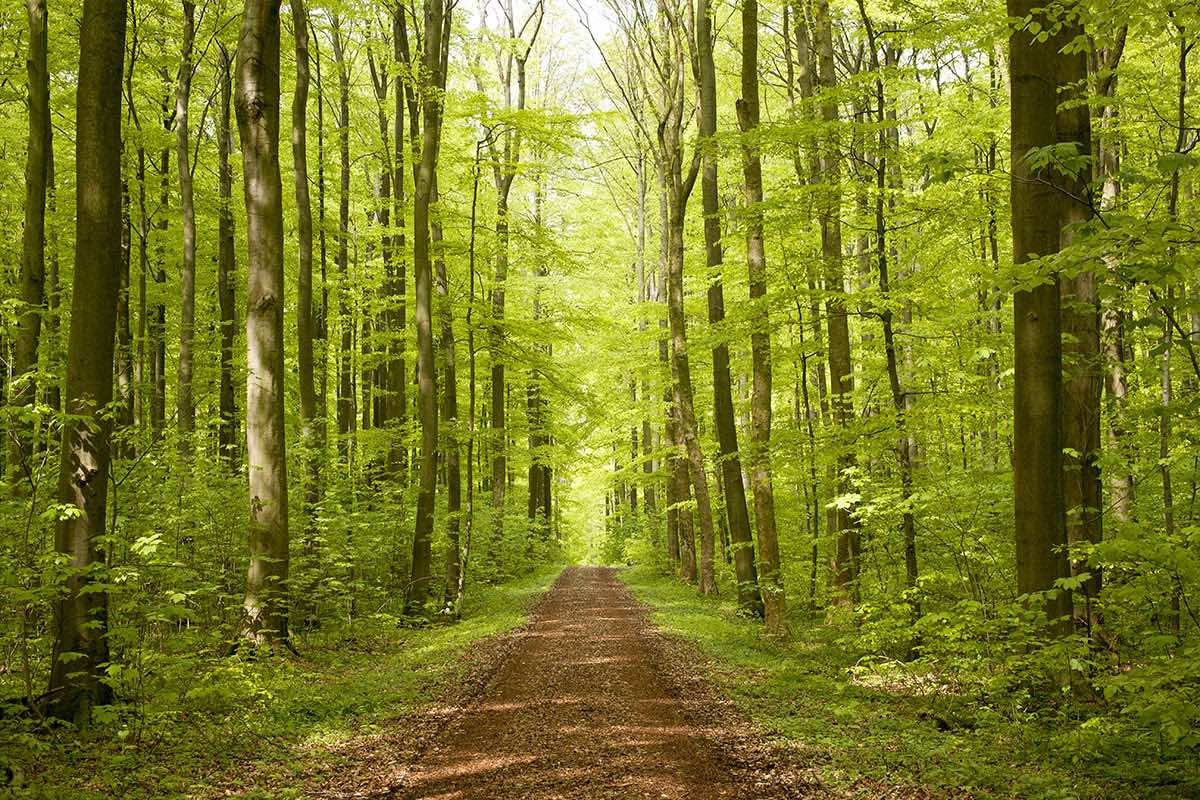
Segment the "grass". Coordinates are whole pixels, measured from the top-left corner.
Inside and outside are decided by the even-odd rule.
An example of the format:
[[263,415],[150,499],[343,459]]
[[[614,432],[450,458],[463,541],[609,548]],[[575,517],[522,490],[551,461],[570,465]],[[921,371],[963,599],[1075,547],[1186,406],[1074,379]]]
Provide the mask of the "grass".
[[773,738],[798,750],[800,761],[815,768],[821,782],[837,796],[872,798],[884,795],[884,786],[899,793],[885,796],[1008,798],[1032,800],[1128,800],[1151,797],[1169,800],[1200,797],[1200,770],[1192,752],[1165,757],[1155,743],[1104,724],[1102,716],[1083,717],[1063,711],[1022,712],[1017,701],[1008,706],[941,685],[927,673],[907,672],[901,664],[877,671],[855,669],[856,657],[844,644],[846,629],[795,613],[790,620],[794,638],[784,646],[766,639],[757,623],[738,617],[732,597],[703,598],[689,587],[646,566],[622,571],[622,578],[638,598],[653,608],[652,619],[663,630],[694,642],[710,665],[711,679],[748,717]]
[[430,704],[443,686],[465,668],[461,656],[480,641],[523,625],[529,604],[549,586],[562,567],[555,566],[498,587],[477,587],[468,597],[463,621],[419,629],[405,628],[388,619],[365,620],[354,626],[305,642],[300,657],[249,662],[233,659],[170,656],[154,667],[156,685],[144,707],[115,706],[93,730],[82,734],[68,728],[47,733],[0,728],[0,763],[14,772],[13,788],[0,788],[0,797],[75,800],[175,798],[233,794],[249,797],[302,797],[294,786],[301,774],[321,769],[320,760],[336,758],[320,746],[387,729],[390,721]]

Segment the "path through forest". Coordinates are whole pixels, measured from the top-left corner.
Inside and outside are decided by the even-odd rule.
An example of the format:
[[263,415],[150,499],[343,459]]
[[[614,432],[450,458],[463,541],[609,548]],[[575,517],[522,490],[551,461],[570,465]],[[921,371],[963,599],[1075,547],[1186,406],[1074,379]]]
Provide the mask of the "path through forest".
[[700,800],[746,796],[747,785],[738,776],[764,774],[761,766],[744,764],[744,748],[731,746],[730,731],[739,727],[735,720],[719,720],[710,704],[679,685],[669,647],[611,568],[576,567],[567,569],[534,610],[530,622],[478,700],[442,731],[406,778],[396,797],[430,799],[548,800],[552,798],[684,798]]

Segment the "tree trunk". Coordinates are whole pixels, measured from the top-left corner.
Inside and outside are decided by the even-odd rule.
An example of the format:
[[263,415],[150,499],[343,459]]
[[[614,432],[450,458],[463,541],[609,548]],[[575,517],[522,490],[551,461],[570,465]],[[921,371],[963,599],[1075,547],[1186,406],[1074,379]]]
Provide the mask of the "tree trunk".
[[[1066,546],[1062,451],[1062,359],[1060,281],[1057,272],[1035,287],[1014,294],[1015,386],[1014,433],[1014,484],[1016,556],[1018,591],[1022,594],[1052,590],[1056,580],[1070,575]],[[1059,39],[1040,40],[1029,30],[1016,29],[1010,35],[1012,215],[1014,263],[1019,264],[1057,252],[1060,246],[1059,201],[1054,184],[1035,173],[1026,157],[1031,149],[1056,144],[1057,80]],[[1042,13],[1034,13],[1034,0],[1008,0],[1009,18],[1024,19],[1029,16],[1049,26]],[[1070,597],[1062,592],[1044,606],[1051,621],[1070,615]],[[1056,630],[1065,633],[1067,628],[1055,625]]]
[[[45,299],[45,230],[47,185],[50,139],[49,79],[47,55],[48,32],[46,0],[27,0],[29,39],[26,60],[29,98],[28,139],[25,169],[25,200],[20,281],[22,311],[18,317],[13,345],[11,405],[19,407],[31,405],[37,393],[34,379]],[[32,429],[17,411],[9,434],[8,481],[13,491],[32,484]]]
[[506,450],[507,446],[505,389],[504,336],[505,288],[507,279],[509,239],[507,200],[507,188],[512,182],[504,179],[503,186],[497,186],[497,203],[495,227],[496,243],[494,283],[491,294],[492,322],[489,334],[489,348],[491,359],[491,428],[492,466],[491,477],[492,511],[492,540],[496,545],[503,539],[505,491],[507,467]]
[[[756,307],[752,318],[756,322],[751,337],[753,380],[751,402],[751,435],[753,446],[750,459],[750,480],[753,493],[761,573],[760,582],[767,632],[774,635],[787,635],[786,601],[778,543],[770,447],[772,416],[772,374],[770,324],[768,319],[767,286],[767,270],[761,206],[763,201],[763,183],[760,153],[752,144],[743,144],[744,175],[747,216],[746,242],[750,303]],[[758,46],[758,0],[742,0],[742,33],[741,98],[736,105],[742,134],[752,138],[759,125]]]
[[417,510],[412,553],[410,581],[406,595],[405,608],[410,613],[420,612],[431,592],[431,553],[436,481],[438,426],[436,403],[437,393],[432,330],[432,272],[430,238],[430,209],[436,182],[436,167],[440,145],[451,11],[445,8],[445,0],[425,0],[425,47],[423,58],[422,114],[423,118],[421,158],[415,177],[414,208],[414,265],[416,296],[416,326],[417,330],[419,415],[422,437]]
[[220,316],[220,372],[218,434],[219,452],[232,470],[236,471],[240,462],[239,419],[234,388],[234,349],[238,324],[236,305],[236,259],[235,226],[232,208],[232,191],[233,179],[230,157],[233,147],[231,127],[232,56],[225,46],[219,44],[219,57],[220,105],[217,135],[219,174],[219,208],[218,231],[219,247],[217,287]]
[[192,392],[193,366],[192,349],[195,313],[195,282],[196,230],[192,175],[190,163],[190,135],[188,111],[193,73],[192,57],[195,37],[195,5],[193,0],[182,0],[184,22],[181,59],[175,109],[176,139],[176,160],[179,177],[182,220],[182,258],[180,324],[180,344],[178,368],[177,419],[180,452],[186,458],[190,457],[195,418],[195,409]]
[[285,435],[285,378],[283,328],[284,289],[282,187],[278,155],[280,128],[280,0],[246,0],[237,53],[235,102],[243,159],[243,181],[247,213],[248,279],[246,333],[247,339],[247,391],[246,422],[250,509],[250,561],[245,595],[243,633],[253,644],[287,640],[289,543]]
[[340,447],[344,458],[349,461],[352,456],[353,444],[350,436],[356,425],[356,408],[353,381],[354,316],[351,303],[348,253],[349,243],[349,200],[351,169],[349,145],[349,67],[346,60],[340,17],[335,13],[331,18],[334,59],[338,72],[339,94],[338,132],[340,169],[338,233],[335,261],[340,283],[338,291],[341,344],[339,355],[339,376],[337,400],[337,421]]
[[[830,132],[821,156],[821,170],[830,189],[829,195],[819,211],[827,297],[826,316],[830,381],[829,392],[833,420],[845,435],[854,418],[853,389],[853,373],[842,259],[840,176],[837,132]],[[836,504],[831,512],[831,525],[837,536],[834,577],[835,588],[839,601],[850,602],[857,600],[858,590],[860,538],[852,507],[845,499],[851,491],[849,475],[855,464],[855,455],[844,440],[838,448],[835,482]],[[837,102],[833,93],[836,88],[831,19],[827,0],[820,0],[817,5],[816,20],[819,82],[822,88],[822,116],[828,126],[835,126],[838,120]]]
[[314,363],[313,233],[313,226],[307,155],[307,109],[310,79],[309,52],[309,22],[304,0],[291,0],[294,28],[296,83],[293,97],[291,136],[297,216],[298,251],[298,289],[296,317],[298,374],[302,441],[306,456],[304,492],[305,526],[311,532],[316,526],[317,505],[320,501],[320,485],[324,443],[319,439],[318,410]]
[[[158,172],[160,180],[159,203],[156,211],[157,221],[154,226],[158,233],[155,251],[154,281],[160,288],[156,293],[159,299],[155,304],[151,321],[151,426],[154,440],[158,441],[164,433],[166,421],[166,306],[164,301],[166,278],[166,234],[169,229],[170,205],[170,148],[165,147],[160,151]],[[168,113],[169,98],[163,98],[163,116],[164,126],[169,132],[173,119]]]
[[[724,489],[725,507],[733,553],[739,605],[744,611],[757,617],[763,616],[764,601],[761,596],[739,452],[733,407],[728,343],[720,337],[712,349],[715,424],[720,451],[720,481]],[[721,273],[723,258],[719,212],[718,157],[712,138],[716,135],[717,114],[716,81],[713,53],[712,12],[709,0],[700,0],[696,16],[696,43],[700,98],[699,130],[704,150],[701,180],[706,258],[710,279],[707,298],[709,324],[718,330],[723,327],[725,315]]]
[[[398,485],[403,485],[407,475],[407,451],[404,438],[407,409],[408,374],[406,366],[407,278],[405,220],[406,216],[406,196],[404,172],[405,154],[404,128],[406,99],[412,116],[416,117],[415,96],[397,69],[394,88],[395,110],[393,122],[394,149],[392,186],[394,205],[393,223],[396,228],[393,250],[394,260],[386,289],[388,304],[387,316],[389,333],[385,371],[388,390],[384,400],[384,424],[391,427],[387,460],[387,474]],[[397,3],[393,18],[393,55],[398,64],[410,64],[407,40],[404,3]]]
[[86,725],[94,705],[108,703],[112,689],[100,679],[108,661],[106,577],[94,569],[106,560],[101,544],[106,533],[106,505],[110,460],[111,419],[99,412],[112,400],[114,344],[121,264],[121,102],[126,20],[126,0],[85,0],[80,31],[80,50],[76,105],[76,248],[71,320],[67,358],[66,410],[71,416],[64,423],[57,501],[78,511],[61,517],[55,533],[55,550],[66,558],[71,568],[55,607],[50,683],[50,713]]
[[[445,259],[441,249],[443,234],[441,221],[434,221],[431,226],[438,293],[441,299],[441,343],[444,365],[442,418],[447,428],[445,462],[447,477],[447,531],[446,580],[443,599],[444,607],[456,617],[461,611],[458,601],[460,583],[465,567],[465,554],[460,539],[462,508],[462,490],[459,435],[456,359],[456,346],[453,329],[453,308],[449,294],[449,286]],[[434,184],[431,194],[434,204],[439,199],[435,173]]]
[[[1096,273],[1090,269],[1060,280],[1064,367],[1062,413],[1064,460],[1063,497],[1072,576],[1087,573],[1090,577],[1076,590],[1074,608],[1077,625],[1090,635],[1099,623],[1098,599],[1101,586],[1101,572],[1098,564],[1089,564],[1085,549],[1102,541],[1103,487],[1099,462],[1101,447],[1101,401],[1103,386],[1098,285]],[[1091,114],[1086,102],[1073,102],[1087,99],[1087,53],[1082,52],[1058,55],[1058,82],[1067,92],[1058,101],[1067,106],[1058,112],[1058,140],[1076,143],[1079,155],[1090,156],[1092,147]],[[1062,195],[1061,247],[1069,247],[1075,234],[1071,227],[1084,223],[1093,216],[1088,196],[1092,175],[1090,162],[1071,180],[1065,179],[1067,192]],[[1069,42],[1083,33],[1077,22],[1064,29],[1062,42]]]

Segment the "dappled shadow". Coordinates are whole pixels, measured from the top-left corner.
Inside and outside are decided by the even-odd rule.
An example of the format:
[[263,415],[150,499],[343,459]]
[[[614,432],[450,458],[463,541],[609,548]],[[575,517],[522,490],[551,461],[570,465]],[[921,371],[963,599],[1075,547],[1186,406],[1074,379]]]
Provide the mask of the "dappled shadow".
[[416,800],[516,800],[549,800],[553,798],[683,798],[705,800],[738,796],[726,755],[718,743],[717,732],[691,716],[657,659],[661,654],[647,643],[648,626],[642,610],[609,568],[568,569],[542,604],[481,699],[460,713],[408,774],[391,796]]

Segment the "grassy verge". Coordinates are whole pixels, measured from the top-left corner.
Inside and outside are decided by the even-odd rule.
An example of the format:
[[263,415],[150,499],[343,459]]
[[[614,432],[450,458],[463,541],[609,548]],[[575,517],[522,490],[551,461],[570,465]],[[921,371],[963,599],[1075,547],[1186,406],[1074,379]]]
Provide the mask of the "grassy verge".
[[[316,761],[335,758],[326,745],[387,728],[388,722],[427,705],[463,667],[461,656],[479,641],[523,625],[530,604],[550,585],[562,567],[554,567],[500,586],[479,587],[469,594],[463,621],[421,629],[403,628],[388,620],[365,620],[355,626],[304,642],[301,657],[251,662],[229,659],[171,657],[165,660],[150,701],[142,707],[117,707],[105,724],[86,734],[61,729],[50,734],[0,730],[0,758],[15,774],[12,788],[0,788],[0,797],[131,800],[235,794],[249,797],[300,798],[299,790],[282,788],[297,783],[300,775],[322,767]],[[282,787],[264,792],[263,786]]]
[[691,588],[644,566],[624,571],[621,576],[637,597],[653,608],[653,621],[663,630],[694,642],[707,659],[714,685],[770,736],[798,750],[801,761],[815,767],[823,784],[839,796],[1014,798],[1046,800],[1127,800],[1150,797],[1175,800],[1200,796],[1200,772],[1195,761],[1164,758],[1151,742],[1106,734],[1104,728],[1058,712],[1023,713],[1016,704],[1003,708],[929,682],[921,676],[892,672],[887,676],[855,669],[855,656],[837,641],[847,631],[798,615],[791,619],[794,639],[783,647],[763,638],[757,624],[738,617],[731,597],[701,598]]

